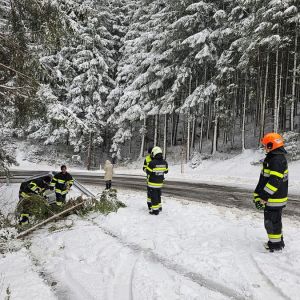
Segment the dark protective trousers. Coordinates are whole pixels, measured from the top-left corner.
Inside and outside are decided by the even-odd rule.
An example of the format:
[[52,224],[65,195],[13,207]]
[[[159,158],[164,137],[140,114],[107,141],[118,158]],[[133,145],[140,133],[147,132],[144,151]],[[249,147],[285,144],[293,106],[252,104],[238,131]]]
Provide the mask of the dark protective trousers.
[[59,193],[56,193],[56,202],[61,202],[65,203],[66,201],[66,194],[63,195]]
[[151,197],[151,188],[147,186],[147,204],[149,209],[151,209],[152,204]]
[[149,187],[150,191],[151,199],[151,209],[154,211],[159,211],[159,210],[161,206],[161,189],[159,188],[153,188]]
[[109,181],[106,181],[106,189],[110,189],[112,185],[112,181],[111,180],[107,180]]
[[266,207],[264,211],[264,224],[268,235],[269,241],[268,243],[270,247],[274,249],[278,248],[282,248],[284,246],[283,242],[282,229],[282,208],[279,208],[275,210],[270,208]]

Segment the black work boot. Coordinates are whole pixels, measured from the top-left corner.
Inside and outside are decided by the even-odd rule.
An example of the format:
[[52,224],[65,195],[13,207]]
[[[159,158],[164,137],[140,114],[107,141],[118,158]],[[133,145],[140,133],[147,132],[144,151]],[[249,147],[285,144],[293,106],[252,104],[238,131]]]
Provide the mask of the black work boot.
[[159,215],[159,210],[153,210],[149,211],[149,214],[154,215]]
[[266,250],[271,251],[269,252],[279,251],[283,249],[284,248],[284,244],[282,244],[282,242],[273,243],[269,241],[268,242],[264,244]]

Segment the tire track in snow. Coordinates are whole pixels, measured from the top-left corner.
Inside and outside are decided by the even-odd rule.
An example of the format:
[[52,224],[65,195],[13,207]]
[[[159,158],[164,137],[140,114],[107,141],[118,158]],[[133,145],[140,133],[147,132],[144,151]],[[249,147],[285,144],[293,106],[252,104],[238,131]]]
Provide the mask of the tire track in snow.
[[[242,260],[245,261],[251,260],[253,262],[247,266],[247,274],[252,273],[254,278],[258,278],[256,277],[259,276],[258,280],[260,284],[264,283],[264,285],[261,289],[265,291],[266,290],[268,291],[268,295],[272,295],[272,299],[285,299],[289,300],[290,298],[281,291],[283,290],[280,289],[275,285],[273,283],[270,279],[265,273],[259,265],[252,253],[246,255],[247,259]],[[251,242],[248,243],[248,248],[252,249],[251,253],[252,252],[256,252]],[[248,241],[251,241],[247,230],[245,227],[244,233],[247,238]],[[272,255],[272,252],[268,254]],[[268,255],[267,251],[265,254]]]
[[129,248],[134,252],[143,254],[143,256],[152,262],[163,265],[166,268],[176,273],[189,279],[194,282],[200,286],[212,291],[219,293],[223,295],[232,299],[243,300],[247,299],[251,299],[246,295],[238,292],[232,289],[225,286],[218,282],[211,279],[207,278],[203,275],[199,273],[193,272],[180,265],[173,262],[155,253],[150,249],[146,248],[134,243],[129,243],[123,240],[123,238],[112,232],[108,229],[101,226],[96,222],[92,219],[86,219],[102,230],[102,232],[116,239],[120,243],[124,246]]
[[[252,255],[250,255],[250,257],[253,262],[256,266],[257,270],[258,270],[260,275],[265,279],[265,281],[269,283],[269,284],[273,289],[273,290],[277,291],[277,292],[283,299],[292,300],[289,296],[288,296],[280,289],[275,285],[274,284],[270,279],[259,265],[256,260],[254,256]],[[272,298],[275,299],[279,299],[277,298]]]
[[43,264],[28,248],[28,255],[34,266],[34,269],[38,274],[50,288],[58,299],[61,300],[70,300],[70,297],[68,296],[70,293],[69,289],[61,284],[61,282],[55,278],[52,274],[46,271],[43,266]]

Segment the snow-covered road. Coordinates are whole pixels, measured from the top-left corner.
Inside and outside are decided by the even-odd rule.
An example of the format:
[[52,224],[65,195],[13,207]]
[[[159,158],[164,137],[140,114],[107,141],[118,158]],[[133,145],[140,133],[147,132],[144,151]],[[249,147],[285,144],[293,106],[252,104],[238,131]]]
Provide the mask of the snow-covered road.
[[[84,219],[74,216],[54,224],[57,230],[49,232],[50,225],[31,236],[28,247],[17,252],[7,254],[0,259],[1,288],[1,297],[5,295],[8,285],[13,299],[18,299],[22,290],[22,299],[82,299],[121,300],[132,299],[254,299],[299,299],[298,295],[300,288],[300,244],[298,233],[300,224],[298,219],[284,218],[284,234],[287,246],[281,253],[266,253],[262,246],[266,236],[263,226],[263,214],[243,210],[218,207],[209,204],[195,203],[164,197],[163,212],[158,216],[150,216],[146,209],[144,194],[130,191],[123,191],[119,198],[126,203],[127,207],[106,216],[94,214]],[[41,291],[37,297],[36,290]]]

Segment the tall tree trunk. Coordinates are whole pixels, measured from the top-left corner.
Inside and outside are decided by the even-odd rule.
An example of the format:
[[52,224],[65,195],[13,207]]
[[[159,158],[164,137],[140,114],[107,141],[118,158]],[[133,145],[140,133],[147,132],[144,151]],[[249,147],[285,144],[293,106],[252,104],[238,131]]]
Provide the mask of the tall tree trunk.
[[278,131],[278,126],[277,113],[278,89],[278,80],[279,62],[279,51],[277,48],[276,55],[276,59],[275,76],[275,82],[274,99],[274,118],[273,131],[276,132]]
[[140,155],[139,156],[140,158],[143,157],[144,153],[145,142],[146,128],[146,114],[144,117],[143,124],[142,139],[140,151]]
[[236,113],[237,99],[238,79],[238,74],[236,71],[236,87],[234,89],[234,96],[233,109],[232,107],[233,113],[232,119],[231,140],[231,147],[233,147],[234,146],[235,136],[236,117]]
[[298,26],[296,26],[295,46],[294,51],[294,63],[293,72],[292,91],[292,99],[290,117],[290,127],[291,131],[294,131],[294,117],[295,105],[296,87],[296,80],[297,62],[297,53],[298,35]]
[[158,116],[156,113],[155,118],[155,123],[154,128],[155,126],[154,133],[154,146],[157,146],[158,138]]
[[87,169],[89,170],[91,169],[92,153],[93,136],[92,132],[90,132],[89,137],[89,141],[87,155]]
[[247,74],[245,74],[245,79],[244,96],[243,106],[242,123],[242,151],[245,151],[245,125],[246,109],[247,93]]
[[169,115],[165,114],[164,127],[164,139],[163,152],[164,158],[166,158],[167,152],[167,127],[168,116]]
[[173,145],[174,147],[177,143],[177,137],[178,127],[180,115],[179,114],[177,115],[175,114],[174,130]]
[[215,104],[215,110],[214,127],[213,137],[212,150],[212,155],[215,155],[217,151],[217,143],[218,127],[218,106],[219,106],[218,102],[216,103]]
[[266,105],[267,91],[268,85],[269,67],[269,52],[267,55],[266,67],[265,76],[264,93],[261,108],[260,132],[260,136],[261,138],[264,134],[265,118],[265,109]]
[[280,109],[281,101],[282,85],[282,81],[283,75],[282,77],[283,67],[283,55],[282,53],[282,58],[281,62],[280,71],[279,88],[278,95],[277,105],[276,120],[277,124],[276,122],[276,128],[277,130],[276,133],[279,129],[279,123]]
[[195,138],[196,122],[196,118],[194,114],[192,117],[192,131],[191,142],[191,146],[190,146],[193,151],[195,143]]
[[190,122],[191,124],[190,117],[190,113],[188,110],[187,119],[187,143],[186,160],[189,161],[190,157]]

